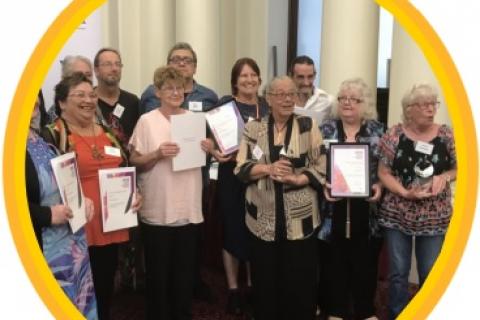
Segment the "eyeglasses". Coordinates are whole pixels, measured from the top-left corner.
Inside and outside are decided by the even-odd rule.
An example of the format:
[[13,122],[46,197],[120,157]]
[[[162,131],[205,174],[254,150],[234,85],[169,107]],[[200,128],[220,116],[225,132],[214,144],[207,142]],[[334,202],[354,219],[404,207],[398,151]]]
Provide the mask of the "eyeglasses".
[[122,68],[123,66],[124,65],[120,62],[113,62],[115,63],[109,62],[102,62],[104,63],[100,63],[99,66],[104,67],[106,67],[111,68],[115,66],[115,67]]
[[159,89],[169,95],[174,95],[172,94],[176,92],[179,93],[183,93],[185,89],[183,86],[175,87],[177,86],[169,86]]
[[338,102],[344,105],[351,104],[359,104],[363,102],[364,100],[357,98],[351,97],[341,96],[337,98]]
[[414,106],[420,108],[421,110],[425,110],[431,107],[435,108],[433,109],[438,109],[439,107],[440,102],[438,101],[429,101],[431,102],[417,103],[413,103],[408,106]]
[[273,96],[282,100],[285,100],[288,96],[288,98],[293,99],[297,97],[298,96],[298,92],[294,91],[296,92],[269,92],[269,94]]
[[85,100],[87,97],[92,100],[96,100],[98,98],[97,94],[93,92],[89,94],[88,94],[84,92],[74,92],[67,95],[70,97],[79,98],[77,99]]
[[168,61],[173,64],[178,65],[183,62],[184,64],[189,65],[194,63],[194,62],[193,58],[187,57],[173,56],[175,57],[171,57]]

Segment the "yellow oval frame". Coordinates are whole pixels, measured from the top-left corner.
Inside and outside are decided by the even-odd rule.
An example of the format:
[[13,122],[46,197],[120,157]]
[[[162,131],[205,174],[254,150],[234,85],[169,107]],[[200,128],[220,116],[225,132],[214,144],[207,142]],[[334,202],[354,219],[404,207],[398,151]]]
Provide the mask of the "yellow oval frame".
[[[107,0],[75,0],[58,17],[49,28],[36,47],[22,75],[13,100],[7,123],[4,150],[4,193],[10,227],[20,258],[31,281],[43,301],[54,316],[59,319],[84,319],[57,284],[37,245],[28,211],[25,188],[25,174],[24,169],[26,141],[31,112],[24,112],[32,109],[37,93],[53,61],[62,47],[81,22]],[[478,165],[478,156],[475,129],[469,102],[460,77],[450,56],[439,38],[425,19],[412,5],[405,1],[383,0],[375,0],[379,5],[391,12],[397,21],[416,42],[424,53],[442,88],[454,129],[456,145],[458,169],[454,212],[442,252],[423,287],[402,313],[400,319],[417,319],[426,318],[447,288],[460,261],[469,235],[473,219],[476,201],[475,197],[467,197],[467,189],[472,194],[477,194]]]

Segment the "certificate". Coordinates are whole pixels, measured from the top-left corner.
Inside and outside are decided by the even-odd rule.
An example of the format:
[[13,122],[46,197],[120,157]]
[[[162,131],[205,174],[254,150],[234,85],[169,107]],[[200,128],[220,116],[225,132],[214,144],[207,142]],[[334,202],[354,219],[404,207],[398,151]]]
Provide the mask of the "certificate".
[[122,167],[124,168],[102,169],[98,171],[100,184],[101,206],[103,231],[108,232],[133,227],[138,225],[137,214],[132,210],[132,206],[135,200],[136,188],[136,172],[134,167]]
[[67,206],[72,210],[73,216],[69,221],[69,223],[73,233],[77,232],[86,222],[86,212],[85,203],[79,177],[76,158],[74,152],[70,152],[55,158],[51,159],[51,164],[60,193],[63,204]]
[[234,100],[232,100],[210,111],[205,114],[208,124],[220,149],[223,154],[229,154],[239,149],[239,145],[244,128],[244,122],[235,104]]
[[205,115],[202,113],[187,113],[183,114],[170,116],[171,126],[171,140],[179,146],[180,150],[176,156],[172,158],[173,171],[178,171],[206,166],[206,154],[201,148],[201,141],[206,139],[206,124]]
[[344,144],[332,143],[329,148],[330,152],[330,175],[331,193],[332,197],[370,197],[370,182],[369,159],[369,144]]

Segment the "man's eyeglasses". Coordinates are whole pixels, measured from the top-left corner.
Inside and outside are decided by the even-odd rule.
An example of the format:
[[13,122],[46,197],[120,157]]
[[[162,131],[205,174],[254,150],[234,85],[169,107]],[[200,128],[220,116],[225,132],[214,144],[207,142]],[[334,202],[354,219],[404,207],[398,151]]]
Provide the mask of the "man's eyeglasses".
[[178,64],[183,63],[187,65],[193,64],[194,62],[194,61],[191,57],[187,57],[173,56],[168,60],[169,62],[170,63],[178,65]]
[[100,63],[99,66],[104,67],[106,67],[111,68],[115,66],[115,67],[122,68],[123,66],[124,65],[120,62],[113,62],[115,63],[109,62],[102,62],[104,63]]
[[297,97],[298,96],[298,92],[294,91],[296,92],[269,92],[269,94],[273,96],[282,100],[285,100],[288,96],[288,98],[293,99]]
[[357,98],[351,97],[341,96],[339,97],[338,98],[338,102],[342,104],[342,105],[353,104],[359,104],[363,102],[364,100]]
[[84,92],[74,92],[67,95],[70,97],[78,98],[79,99],[84,100],[88,97],[89,99],[94,100],[98,99],[98,98],[97,94],[93,92],[88,94]]
[[438,101],[429,101],[431,102],[417,103],[413,103],[408,106],[410,106],[417,107],[423,110],[425,110],[431,107],[435,108],[433,109],[438,109],[439,107],[440,102]]

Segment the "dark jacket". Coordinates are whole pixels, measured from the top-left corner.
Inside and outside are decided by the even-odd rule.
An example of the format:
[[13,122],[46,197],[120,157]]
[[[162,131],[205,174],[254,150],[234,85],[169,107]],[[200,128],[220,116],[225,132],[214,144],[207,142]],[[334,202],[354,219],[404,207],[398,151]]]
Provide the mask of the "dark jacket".
[[39,244],[43,251],[42,232],[42,228],[51,226],[51,210],[49,206],[40,206],[40,186],[38,177],[36,169],[34,164],[28,152],[26,152],[25,174],[26,180],[26,186],[27,196],[30,214],[36,237]]

